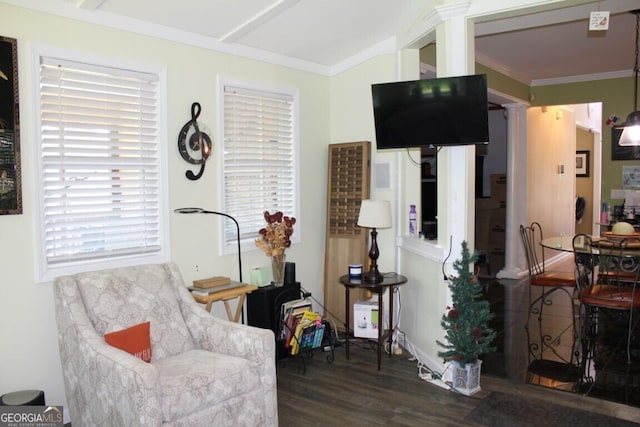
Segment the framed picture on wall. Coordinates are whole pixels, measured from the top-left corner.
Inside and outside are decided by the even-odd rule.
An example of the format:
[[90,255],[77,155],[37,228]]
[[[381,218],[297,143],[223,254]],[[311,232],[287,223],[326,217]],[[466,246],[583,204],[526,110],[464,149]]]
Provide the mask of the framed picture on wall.
[[0,215],[9,214],[22,214],[20,148],[18,90],[17,39],[0,36]]
[[576,177],[590,177],[590,151],[576,151]]
[[622,133],[622,129],[612,128],[611,137],[611,160],[640,160],[640,146],[620,146],[619,141]]

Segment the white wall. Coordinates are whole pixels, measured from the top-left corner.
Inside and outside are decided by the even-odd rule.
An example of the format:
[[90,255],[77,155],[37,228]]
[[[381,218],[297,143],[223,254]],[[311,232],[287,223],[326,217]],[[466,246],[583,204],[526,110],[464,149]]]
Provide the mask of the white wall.
[[[546,237],[574,234],[575,220],[575,157],[576,145],[575,114],[572,108],[555,106],[551,107],[537,107],[529,108],[527,114],[527,224],[536,221],[540,223]],[[564,174],[560,174],[558,170],[559,165],[564,165]]]
[[[301,212],[296,228],[304,240],[287,251],[288,260],[296,263],[297,279],[320,301],[324,300],[322,287],[325,213],[326,147],[329,142],[329,78],[172,42],[82,23],[0,3],[0,16],[4,17],[1,35],[18,39],[23,193],[23,215],[0,216],[0,393],[32,388],[44,390],[49,404],[66,405],[58,351],[51,283],[36,283],[34,234],[33,147],[37,140],[34,130],[33,69],[31,50],[32,44],[45,45],[112,58],[153,64],[166,67],[168,76],[167,129],[169,152],[169,204],[171,209],[188,206],[218,209],[217,157],[219,153],[216,80],[219,75],[276,86],[293,87],[299,91],[301,123],[300,142],[301,180]],[[186,282],[216,275],[237,276],[236,255],[218,256],[218,224],[214,216],[186,216],[171,213],[170,218],[172,248],[171,257],[179,266]],[[202,111],[199,121],[214,131],[214,153],[207,166],[203,178],[195,182],[185,179],[185,171],[191,166],[182,160],[177,149],[177,136],[181,128],[190,118],[190,108],[193,101],[201,102]],[[248,278],[250,268],[269,265],[267,258],[253,246],[243,248],[244,277]],[[226,319],[225,311],[219,308],[213,313]]]

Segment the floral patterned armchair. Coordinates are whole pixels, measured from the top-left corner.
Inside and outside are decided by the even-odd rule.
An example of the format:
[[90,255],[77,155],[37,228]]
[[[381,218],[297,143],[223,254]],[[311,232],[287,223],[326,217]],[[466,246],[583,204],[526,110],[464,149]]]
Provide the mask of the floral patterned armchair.
[[[119,268],[56,278],[54,285],[58,336],[68,407],[73,425],[84,426],[205,426],[277,426],[277,391],[275,361],[275,341],[272,331],[239,324],[213,317],[196,303],[187,290],[176,265],[170,263]],[[148,363],[126,352],[105,343],[104,334],[125,329],[148,320],[150,324],[152,360]]]

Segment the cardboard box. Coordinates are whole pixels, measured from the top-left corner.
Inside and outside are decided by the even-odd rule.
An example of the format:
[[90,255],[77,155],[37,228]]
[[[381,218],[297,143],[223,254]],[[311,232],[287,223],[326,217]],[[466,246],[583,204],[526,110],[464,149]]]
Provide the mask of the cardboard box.
[[506,174],[491,174],[490,177],[490,184],[491,198],[498,201],[506,201],[507,179]]
[[378,339],[378,324],[379,314],[377,301],[357,301],[354,305],[354,337],[371,338]]

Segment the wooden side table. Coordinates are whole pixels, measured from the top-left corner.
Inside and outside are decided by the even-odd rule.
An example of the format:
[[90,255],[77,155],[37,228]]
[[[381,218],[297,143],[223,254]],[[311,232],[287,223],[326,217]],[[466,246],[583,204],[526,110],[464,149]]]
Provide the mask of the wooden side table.
[[383,324],[383,306],[382,297],[385,289],[389,288],[389,338],[388,336],[389,350],[391,351],[393,331],[393,295],[395,287],[403,284],[407,282],[407,277],[395,273],[383,273],[383,282],[377,283],[368,283],[363,281],[361,277],[356,278],[345,275],[341,276],[339,280],[341,284],[345,286],[345,310],[346,348],[346,356],[349,360],[349,318],[350,313],[349,292],[351,288],[358,288],[365,289],[378,294],[378,338],[377,342],[378,358],[378,370],[381,369],[382,328]]
[[[191,287],[188,287],[194,299],[198,302],[206,305],[206,310],[210,312],[214,302],[219,301],[223,301],[225,306],[226,312],[229,320],[237,323],[239,321],[246,295],[257,289],[257,286],[235,282],[230,282],[233,284],[238,285],[233,287],[223,286],[222,285],[218,291],[215,287],[210,289],[208,295],[203,295],[193,291],[203,291],[203,289]],[[238,301],[235,313],[232,314],[231,308],[228,301],[234,299],[238,297]]]

